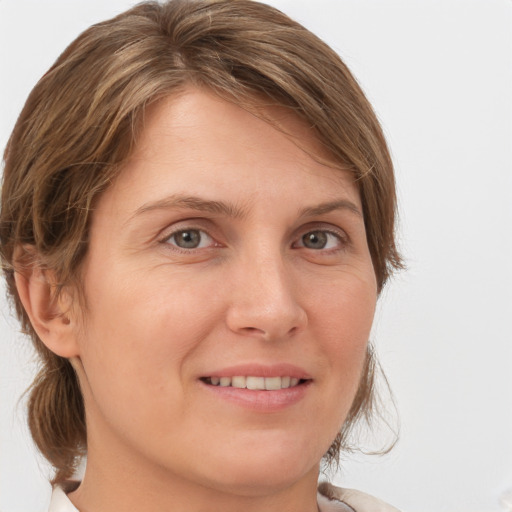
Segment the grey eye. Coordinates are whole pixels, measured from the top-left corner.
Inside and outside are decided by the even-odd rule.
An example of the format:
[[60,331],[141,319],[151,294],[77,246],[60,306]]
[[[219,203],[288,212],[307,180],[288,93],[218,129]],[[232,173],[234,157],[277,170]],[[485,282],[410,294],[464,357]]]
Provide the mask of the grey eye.
[[184,230],[174,233],[168,240],[175,245],[180,248],[187,249],[192,249],[199,248],[202,244],[204,238],[209,238],[202,231],[195,229],[187,229],[189,230]]
[[312,249],[322,249],[326,247],[328,240],[328,235],[330,234],[323,231],[312,231],[303,235],[302,240],[303,246]]
[[309,231],[302,236],[300,240],[299,246],[314,250],[321,250],[328,249],[326,250],[341,248],[344,244],[344,240],[341,235],[327,230],[318,229],[318,230]]

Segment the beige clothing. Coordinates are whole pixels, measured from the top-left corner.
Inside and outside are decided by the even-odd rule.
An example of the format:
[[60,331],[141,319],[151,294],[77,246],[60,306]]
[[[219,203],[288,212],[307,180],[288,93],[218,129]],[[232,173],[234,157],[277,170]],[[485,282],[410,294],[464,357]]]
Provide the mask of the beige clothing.
[[[397,509],[385,503],[378,499],[356,490],[338,488],[326,483],[319,485],[318,500],[318,504],[319,512],[399,512]],[[49,511],[47,512],[79,512],[69,499],[64,491],[61,487],[57,487],[53,490]]]
[[339,488],[327,483],[321,483],[318,489],[318,503],[320,512],[339,512],[343,511],[366,512],[400,512],[398,509],[372,496],[357,490]]

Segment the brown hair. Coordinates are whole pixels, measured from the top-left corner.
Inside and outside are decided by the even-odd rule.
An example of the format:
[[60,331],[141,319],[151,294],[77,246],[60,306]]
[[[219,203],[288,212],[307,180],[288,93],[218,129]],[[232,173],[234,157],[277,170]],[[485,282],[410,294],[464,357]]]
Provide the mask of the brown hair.
[[[112,182],[135,145],[145,108],[151,103],[176,92],[190,84],[209,88],[224,98],[246,108],[255,108],[263,99],[291,109],[313,128],[335,162],[352,171],[359,182],[368,242],[380,290],[393,270],[401,265],[394,238],[395,192],[392,163],[379,123],[364,94],[340,58],[321,40],[274,8],[249,0],[172,0],[165,3],[146,2],[83,32],[66,50],[32,90],[6,148],[0,220],[1,256],[9,293],[25,331],[29,333],[42,361],[41,369],[30,390],[28,417],[31,433],[39,449],[56,468],[55,483],[70,477],[86,447],[85,412],[77,378],[68,360],[53,354],[38,338],[19,299],[13,273],[21,270],[24,258],[16,255],[25,247],[31,248],[25,255],[36,254],[37,264],[54,271],[61,286],[70,285],[80,289],[80,266],[88,247],[88,230],[95,201]],[[370,346],[360,387],[342,431],[327,454],[334,459],[346,446],[347,431],[360,417],[369,415],[372,409],[373,359]]]

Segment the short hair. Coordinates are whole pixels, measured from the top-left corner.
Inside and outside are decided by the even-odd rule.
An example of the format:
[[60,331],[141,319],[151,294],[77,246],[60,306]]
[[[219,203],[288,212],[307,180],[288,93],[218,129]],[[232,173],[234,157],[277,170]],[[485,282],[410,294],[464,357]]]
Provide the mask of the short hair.
[[[9,293],[24,330],[29,333],[40,357],[41,367],[31,388],[28,409],[29,428],[37,447],[56,469],[54,483],[71,477],[81,456],[86,452],[85,411],[77,377],[69,361],[52,353],[37,336],[22,305],[14,282],[14,273],[25,265],[37,264],[54,271],[59,281],[55,293],[63,286],[80,287],[80,268],[88,248],[89,232],[94,205],[115,178],[136,145],[146,107],[191,85],[205,87],[225,99],[250,110],[265,102],[288,108],[311,127],[335,164],[352,172],[359,186],[368,244],[380,291],[393,270],[402,266],[395,242],[396,199],[393,166],[379,122],[356,80],[336,53],[312,33],[276,9],[250,0],[171,0],[164,3],[144,2],[105,22],[93,25],[72,42],[32,90],[6,147],[0,218],[1,257]],[[356,398],[342,428],[326,457],[334,460],[347,445],[347,433],[359,418],[370,415],[373,401],[373,355],[370,343]],[[15,255],[29,247],[24,256]],[[35,253],[37,262],[27,260]]]

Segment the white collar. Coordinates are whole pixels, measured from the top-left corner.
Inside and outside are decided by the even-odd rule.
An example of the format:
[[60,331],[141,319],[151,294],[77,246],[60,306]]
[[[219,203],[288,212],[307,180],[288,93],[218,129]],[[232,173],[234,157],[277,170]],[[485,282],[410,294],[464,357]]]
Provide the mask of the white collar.
[[80,512],[74,506],[64,491],[60,486],[55,486],[52,493],[49,509],[49,512]]

